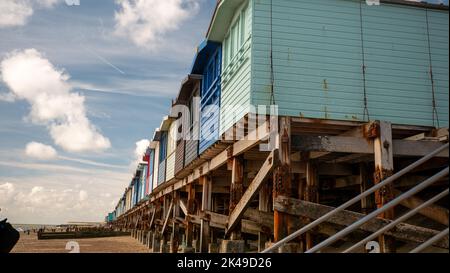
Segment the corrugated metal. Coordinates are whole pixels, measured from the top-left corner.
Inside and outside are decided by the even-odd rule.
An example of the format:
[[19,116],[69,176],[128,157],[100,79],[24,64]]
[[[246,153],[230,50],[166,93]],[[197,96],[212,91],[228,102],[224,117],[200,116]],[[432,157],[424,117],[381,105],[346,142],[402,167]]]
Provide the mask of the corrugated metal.
[[185,140],[179,140],[178,143],[176,151],[175,168],[175,174],[178,174],[184,167],[185,148]]
[[[401,124],[422,125],[433,125],[432,114],[432,96],[429,69],[426,17],[426,10],[421,8],[398,5],[383,4],[379,6],[362,5],[363,28],[361,37],[360,6],[359,1],[347,0],[278,0],[273,2],[273,53],[275,84],[275,100],[281,115],[347,120],[364,120],[364,94],[362,42],[364,41],[368,102],[368,109],[372,120],[379,119]],[[269,104],[270,98],[270,0],[253,1],[254,11],[252,63],[252,101],[254,105]],[[448,11],[428,10],[430,29],[431,49],[434,71],[439,115],[442,126],[448,126]]]

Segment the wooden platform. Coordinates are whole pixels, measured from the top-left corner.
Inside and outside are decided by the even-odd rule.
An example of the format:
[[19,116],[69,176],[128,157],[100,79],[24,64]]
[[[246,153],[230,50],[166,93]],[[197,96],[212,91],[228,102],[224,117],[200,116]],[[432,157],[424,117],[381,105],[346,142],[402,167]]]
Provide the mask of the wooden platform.
[[[267,244],[280,240],[332,208],[337,206],[448,142],[448,128],[437,129],[420,126],[397,125],[382,121],[365,122],[324,120],[289,117],[268,118],[257,127],[265,130],[249,130],[247,116],[243,121],[245,139],[219,141],[188,166],[176,174],[175,178],[159,186],[147,200],[120,217],[114,224],[117,230],[140,230],[150,248],[150,240],[159,241],[158,246],[167,246],[153,251],[168,250],[174,252],[194,250],[198,252],[219,251],[219,245],[226,247],[229,242],[246,242],[244,250],[250,252],[261,251]],[[391,200],[394,196],[420,183],[430,172],[448,166],[448,149],[394,183],[395,187],[384,189],[343,213],[342,220],[336,219],[295,240],[300,252],[310,249],[320,239],[349,224],[346,217],[356,219]],[[396,238],[396,247],[422,242],[444,227],[448,226],[448,198],[440,202],[403,225],[402,232],[394,231],[391,235]],[[448,187],[448,178],[437,182],[433,186],[397,208],[382,216],[384,219],[372,223],[344,239],[350,242],[362,234],[374,231],[407,209],[416,206],[431,193]],[[273,143],[274,131],[266,129],[276,120],[275,143],[269,151],[259,149],[261,144]],[[303,208],[297,209],[283,205],[283,198],[292,198],[292,204],[298,204]],[[448,249],[448,235],[445,240],[437,243],[437,247]],[[236,127],[231,129],[231,135],[235,135]],[[308,210],[303,209],[308,204]]]

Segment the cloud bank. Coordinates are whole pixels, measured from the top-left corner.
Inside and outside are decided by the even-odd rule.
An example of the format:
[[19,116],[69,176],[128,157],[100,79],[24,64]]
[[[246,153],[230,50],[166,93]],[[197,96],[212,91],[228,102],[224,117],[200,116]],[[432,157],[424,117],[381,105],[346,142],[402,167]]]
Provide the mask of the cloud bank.
[[199,9],[199,4],[200,0],[166,0],[162,1],[158,0],[118,0],[117,2],[120,8],[115,14],[115,20],[116,24],[115,29],[115,34],[129,38],[137,46],[152,50],[159,49],[164,43],[164,39],[167,33],[171,31],[177,30],[184,21],[195,16]]
[[103,136],[95,126],[91,124],[87,116],[84,103],[85,98],[79,94],[71,92],[72,87],[68,82],[69,77],[64,71],[58,70],[39,52],[34,49],[29,49],[22,51],[16,51],[9,53],[5,59],[0,63],[0,75],[2,79],[6,84],[15,98],[27,101],[31,106],[31,110],[28,118],[32,123],[46,126],[55,144],[69,152],[84,152],[89,151],[94,152],[106,150],[111,146],[109,139]]
[[30,18],[34,12],[34,8],[51,8],[55,6],[59,0],[0,0],[0,28],[5,28],[9,27],[22,26],[26,25]]

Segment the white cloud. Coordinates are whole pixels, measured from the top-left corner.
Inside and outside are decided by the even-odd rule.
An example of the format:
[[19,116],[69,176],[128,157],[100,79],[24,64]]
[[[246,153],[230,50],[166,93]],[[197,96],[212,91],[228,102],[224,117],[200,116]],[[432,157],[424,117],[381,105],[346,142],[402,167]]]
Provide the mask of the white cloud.
[[51,146],[36,142],[32,142],[28,143],[25,150],[25,154],[30,157],[42,160],[48,160],[57,158],[57,153],[55,149]]
[[134,152],[135,160],[131,162],[130,167],[130,171],[133,172],[135,171],[139,163],[142,162],[142,158],[144,154],[149,146],[150,142],[148,139],[143,139],[135,143],[136,147]]
[[83,202],[87,200],[88,198],[88,193],[86,191],[82,190],[79,192],[79,198],[80,202]]
[[33,10],[28,1],[22,0],[2,0],[0,3],[0,28],[5,27],[17,26],[21,26],[26,24],[29,17],[33,14]]
[[0,184],[0,206],[4,205],[11,201],[11,200],[13,197],[15,190],[15,188],[13,184],[11,183],[3,183],[5,184]]
[[22,26],[26,24],[34,12],[34,7],[39,8],[50,8],[54,7],[59,0],[0,0],[0,28],[12,27],[17,26]]
[[34,123],[47,126],[51,136],[56,144],[68,152],[101,151],[110,148],[110,141],[100,133],[96,127],[91,124],[87,117],[84,102],[85,98],[77,93],[71,93],[72,87],[68,82],[69,76],[63,71],[57,69],[35,49],[29,49],[22,51],[15,51],[9,54],[0,64],[0,74],[3,80],[17,99],[22,99],[28,101],[31,106],[31,111],[28,118]]
[[138,158],[142,158],[142,157],[146,151],[149,146],[150,142],[148,139],[144,139],[137,142],[136,141],[135,156]]
[[116,34],[127,37],[134,42],[138,46],[152,50],[155,50],[164,44],[164,39],[166,34],[171,31],[177,30],[184,21],[195,16],[199,9],[199,0],[166,0],[162,1],[158,0],[116,0],[120,6],[120,10],[115,13],[116,29]]
[[13,223],[48,224],[61,224],[70,221],[102,221],[105,215],[109,212],[113,210],[123,192],[123,181],[129,178],[129,174],[116,172],[112,173],[105,173],[104,171],[92,170],[90,173],[73,175],[62,172],[52,172],[42,176],[30,175],[18,178],[12,177],[0,178],[0,218],[7,218]]

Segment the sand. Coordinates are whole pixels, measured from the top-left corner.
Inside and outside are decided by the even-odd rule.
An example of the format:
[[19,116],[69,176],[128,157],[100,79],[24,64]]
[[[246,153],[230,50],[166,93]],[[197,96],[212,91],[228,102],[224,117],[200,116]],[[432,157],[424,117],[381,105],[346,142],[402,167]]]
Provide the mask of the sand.
[[38,240],[36,234],[27,235],[22,233],[19,241],[11,252],[14,253],[68,253],[72,250],[66,250],[66,246],[68,242],[73,241],[78,242],[80,253],[149,253],[148,249],[130,236],[122,237],[96,238],[92,239],[79,239],[71,240],[67,239],[61,240]]

